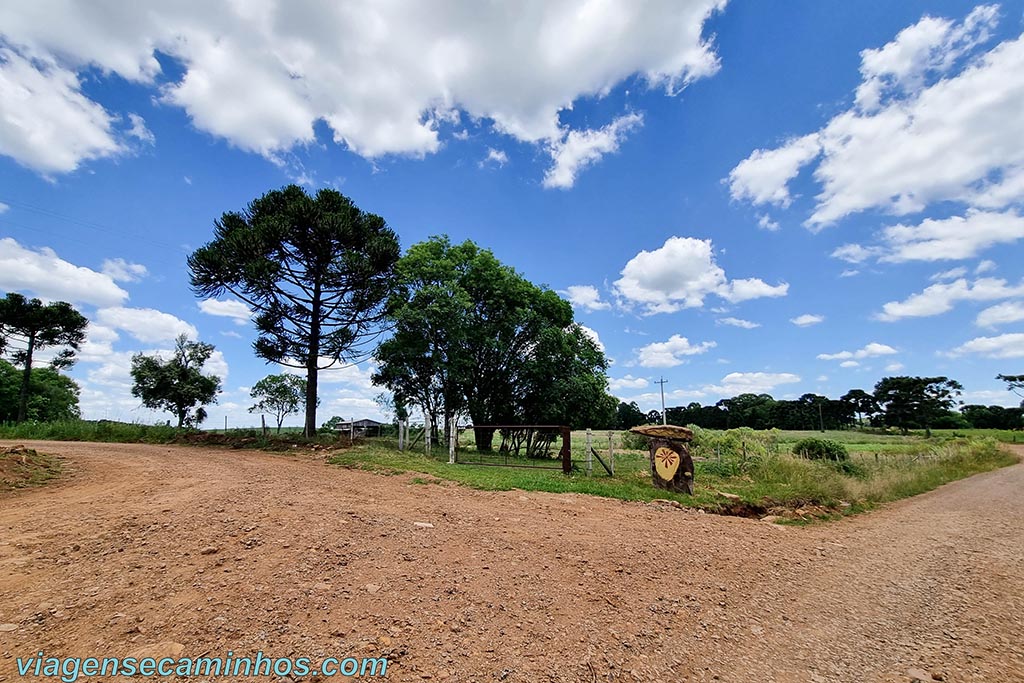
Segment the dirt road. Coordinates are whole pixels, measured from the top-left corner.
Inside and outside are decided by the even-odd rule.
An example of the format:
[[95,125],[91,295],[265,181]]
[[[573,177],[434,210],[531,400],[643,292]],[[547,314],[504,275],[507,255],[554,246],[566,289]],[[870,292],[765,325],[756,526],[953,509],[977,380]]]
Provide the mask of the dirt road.
[[64,456],[67,475],[57,484],[0,497],[0,681],[19,681],[14,658],[34,654],[124,656],[144,646],[171,642],[183,645],[185,656],[264,653],[275,656],[388,656],[391,681],[737,681],[910,681],[913,668],[945,681],[1024,682],[1024,464],[974,477],[869,514],[803,529],[576,495],[480,492],[452,485],[414,483],[411,475],[385,476],[336,468],[311,460],[258,453],[161,446],[53,443],[29,443],[32,448]]

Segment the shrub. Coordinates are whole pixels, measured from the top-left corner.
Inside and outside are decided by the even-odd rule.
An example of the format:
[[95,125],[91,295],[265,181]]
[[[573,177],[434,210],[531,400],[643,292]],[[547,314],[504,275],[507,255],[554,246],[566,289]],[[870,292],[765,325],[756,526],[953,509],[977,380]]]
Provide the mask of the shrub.
[[794,454],[808,459],[815,460],[845,461],[849,459],[849,455],[845,446],[838,442],[830,440],[810,437],[800,440],[793,447]]
[[623,431],[620,442],[623,449],[631,450],[648,451],[648,438],[640,434],[638,434],[628,431]]

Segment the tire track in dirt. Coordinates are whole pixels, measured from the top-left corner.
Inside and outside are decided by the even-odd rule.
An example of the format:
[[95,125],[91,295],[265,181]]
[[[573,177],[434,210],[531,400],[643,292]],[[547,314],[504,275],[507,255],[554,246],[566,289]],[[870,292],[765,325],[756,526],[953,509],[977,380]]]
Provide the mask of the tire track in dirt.
[[37,442],[24,445],[64,457],[69,474],[58,484],[0,497],[0,622],[14,628],[0,633],[0,681],[17,681],[13,658],[39,651],[64,655],[125,655],[141,646],[170,641],[184,644],[186,655],[265,652],[273,656],[387,655],[391,658],[388,680],[511,681],[906,681],[913,667],[952,681],[1024,681],[1024,496],[1024,465],[970,478],[869,514],[803,529],[576,495],[478,491],[447,484],[413,484],[411,475],[387,476],[332,467],[302,456],[166,446]]

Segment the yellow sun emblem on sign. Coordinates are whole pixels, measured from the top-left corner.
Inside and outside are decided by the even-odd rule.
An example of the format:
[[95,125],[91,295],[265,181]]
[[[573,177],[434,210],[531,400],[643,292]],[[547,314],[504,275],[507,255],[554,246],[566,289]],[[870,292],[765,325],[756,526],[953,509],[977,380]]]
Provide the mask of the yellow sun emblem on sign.
[[661,447],[655,452],[654,459],[655,468],[658,475],[664,480],[671,481],[678,470],[680,459],[679,455],[674,451],[669,448]]

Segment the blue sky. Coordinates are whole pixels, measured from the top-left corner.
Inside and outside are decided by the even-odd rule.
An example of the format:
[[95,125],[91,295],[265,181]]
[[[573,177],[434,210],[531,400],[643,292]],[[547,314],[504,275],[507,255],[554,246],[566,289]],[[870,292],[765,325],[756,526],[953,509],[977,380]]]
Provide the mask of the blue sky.
[[[964,383],[967,403],[1016,404],[995,375],[1024,373],[1024,3],[791,1],[565,2],[508,3],[328,3],[209,3],[142,10],[134,3],[14,2],[0,8],[0,290],[73,301],[94,323],[73,376],[82,384],[85,417],[152,421],[129,392],[128,360],[133,352],[167,349],[180,331],[217,345],[213,368],[227,379],[209,423],[250,424],[248,386],[277,369],[252,356],[253,328],[236,305],[196,301],[188,289],[185,256],[210,239],[215,218],[289,182],[339,189],[389,222],[405,247],[436,233],[477,241],[532,280],[564,293],[607,350],[613,394],[649,409],[661,405],[654,380],[665,377],[668,404],[707,403],[748,390],[790,398],[810,391],[836,396],[890,374],[947,375]],[[367,364],[324,374],[321,416],[379,417]]]

